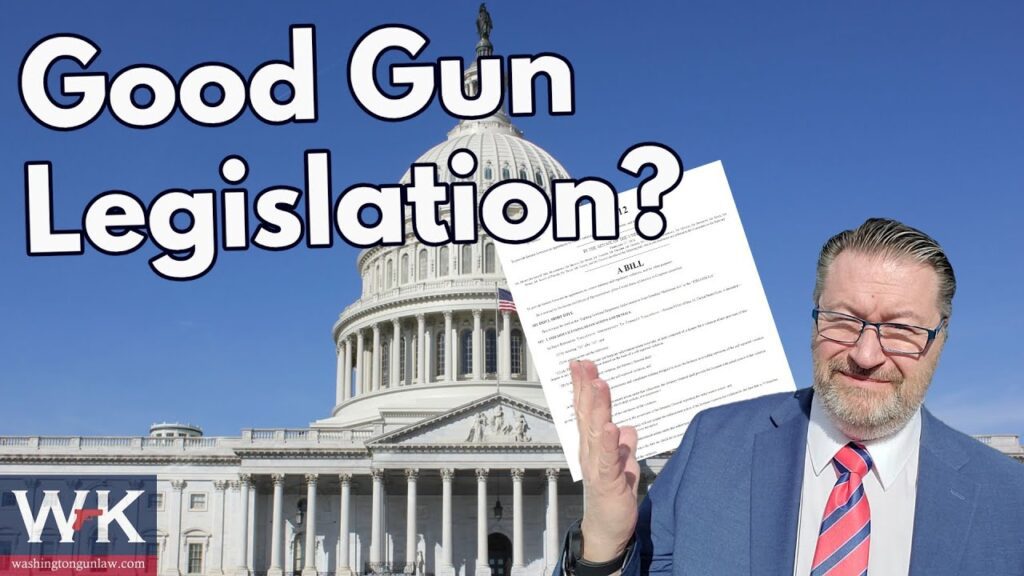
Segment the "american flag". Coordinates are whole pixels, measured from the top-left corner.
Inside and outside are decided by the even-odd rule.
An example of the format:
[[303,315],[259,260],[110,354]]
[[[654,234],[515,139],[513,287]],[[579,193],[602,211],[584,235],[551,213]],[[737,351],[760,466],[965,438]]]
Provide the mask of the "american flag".
[[505,311],[516,312],[516,307],[511,293],[509,290],[498,288],[497,290],[498,310]]

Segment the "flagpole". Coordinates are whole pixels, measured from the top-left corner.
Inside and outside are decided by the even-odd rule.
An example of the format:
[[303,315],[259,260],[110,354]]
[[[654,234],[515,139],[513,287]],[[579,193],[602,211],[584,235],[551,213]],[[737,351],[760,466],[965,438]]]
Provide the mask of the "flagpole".
[[495,375],[496,379],[496,390],[499,395],[500,393],[500,367],[499,363],[500,359],[500,351],[498,333],[498,318],[500,305],[498,287],[498,282],[495,282],[495,342],[496,364],[496,371]]

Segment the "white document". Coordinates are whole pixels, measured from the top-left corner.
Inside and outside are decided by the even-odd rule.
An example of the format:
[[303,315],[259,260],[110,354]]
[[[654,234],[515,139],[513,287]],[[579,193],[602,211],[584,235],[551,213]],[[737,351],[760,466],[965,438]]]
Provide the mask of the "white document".
[[701,409],[771,393],[793,390],[795,385],[720,161],[686,171],[678,189],[662,197],[667,229],[661,238],[650,242],[635,235],[636,191],[619,193],[619,240],[594,241],[591,232],[590,204],[581,206],[580,241],[555,242],[548,233],[525,245],[495,243],[573,478],[579,480],[578,441],[568,363],[573,359],[592,359],[611,388],[613,422],[635,426],[639,437],[637,456],[641,460],[676,448],[693,416]]

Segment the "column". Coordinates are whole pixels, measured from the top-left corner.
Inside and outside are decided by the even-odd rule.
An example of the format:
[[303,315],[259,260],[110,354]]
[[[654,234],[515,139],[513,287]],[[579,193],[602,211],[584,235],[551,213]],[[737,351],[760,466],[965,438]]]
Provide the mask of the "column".
[[340,539],[339,556],[337,562],[337,576],[351,576],[352,572],[349,562],[350,552],[349,553],[350,511],[350,494],[351,474],[340,474],[339,477],[341,487],[340,496],[340,501],[339,538]]
[[[227,481],[230,496],[226,495],[225,518],[224,549],[228,547],[227,538],[227,534],[231,533],[233,538],[237,538],[236,534],[238,526],[238,522],[239,512],[238,508],[240,487],[239,481],[235,480]],[[222,551],[222,565],[230,565],[231,569],[226,569],[224,573],[233,575],[237,573],[237,552],[235,557],[231,559],[224,559]],[[229,518],[233,514],[235,518]],[[231,528],[226,527],[230,524]]]
[[430,383],[434,381],[436,358],[436,352],[434,349],[434,341],[433,332],[430,326],[428,326],[424,336],[424,346],[425,350],[424,361],[424,383]]
[[499,362],[499,368],[501,373],[501,377],[504,381],[508,381],[511,377],[511,368],[510,311],[502,311],[502,321],[500,345],[500,352],[498,356]]
[[169,539],[167,548],[170,552],[172,567],[167,573],[174,576],[178,576],[182,573],[180,569],[181,563],[181,549],[182,547],[180,539],[181,531],[181,515],[182,493],[184,488],[188,483],[183,480],[171,480],[172,491],[169,504],[170,510],[170,524],[168,529]]
[[443,485],[442,520],[442,558],[441,565],[437,571],[440,574],[450,574],[454,572],[452,564],[452,483],[454,475],[454,469],[448,468],[442,468],[440,471],[442,478]]
[[[453,369],[452,371],[453,364],[454,352],[455,348],[446,341],[445,348],[444,365],[443,369],[445,381],[453,381]],[[441,341],[454,340],[451,336],[452,332],[452,311],[449,310],[444,312],[444,331],[442,335]]]
[[416,567],[416,541],[417,531],[416,510],[418,469],[406,469],[405,473],[407,480],[407,515],[406,538],[406,558],[405,573],[410,574],[415,573]]
[[336,362],[337,369],[336,380],[336,404],[340,404],[346,400],[345,375],[345,355],[344,344],[339,341],[336,346],[336,351],[337,355]]
[[370,562],[371,570],[378,571],[381,567],[382,558],[381,525],[381,516],[382,508],[381,504],[383,473],[383,469],[371,469],[373,483],[372,492],[371,540],[370,541]]
[[356,395],[360,395],[364,392],[363,388],[364,380],[363,360],[364,354],[364,339],[362,330],[358,330],[356,333],[357,338],[356,353],[355,386],[355,391]]
[[548,498],[546,514],[546,545],[545,555],[548,571],[552,571],[559,558],[558,509],[558,499],[557,482],[559,475],[559,469],[555,468],[547,468],[546,473],[548,484]]
[[247,543],[247,552],[245,558],[246,569],[250,575],[254,573],[255,550],[257,541],[255,521],[257,505],[259,505],[258,496],[258,490],[254,482],[251,482],[248,497],[247,506],[249,510],[247,532],[245,536]]
[[282,564],[282,525],[283,487],[285,475],[281,474],[274,474],[271,476],[273,484],[272,526],[271,533],[271,547],[270,564],[268,576],[279,576],[283,575]]
[[417,369],[420,356],[418,352],[419,340],[415,332],[410,330],[408,338],[410,343],[410,357],[411,359],[407,369],[408,371],[410,385],[415,384],[418,378]]
[[[227,534],[230,532],[237,543],[238,519],[240,513],[238,509],[240,488],[240,483],[236,480],[227,481],[230,496],[226,496],[225,519],[225,535],[224,548],[227,549]],[[231,568],[225,570],[225,574],[237,574],[237,553],[233,559],[223,559],[222,564],[226,565],[230,564]],[[229,523],[232,528],[226,528]],[[235,518],[229,518],[233,514]]]
[[417,374],[420,384],[426,383],[425,358],[425,318],[424,314],[416,314],[417,324],[417,347],[418,351],[417,366]]
[[316,576],[315,560],[316,526],[316,501],[317,474],[306,474],[305,478],[307,486],[307,494],[306,498],[307,502],[305,536],[305,545],[304,564],[302,571],[302,576]]
[[399,382],[400,368],[399,369],[401,332],[399,319],[392,319],[393,336],[391,344],[389,348],[390,360],[390,380],[397,386]]
[[372,382],[373,374],[375,370],[373,364],[373,353],[370,347],[372,340],[368,339],[364,342],[363,361],[364,375],[362,376],[363,390],[364,393],[368,393],[372,391]]
[[484,340],[481,325],[481,310],[473,310],[474,327],[472,339],[472,358],[473,378],[478,380],[482,378],[482,365],[484,357]]
[[476,576],[486,576],[490,574],[490,569],[488,564],[487,505],[487,485],[488,469],[476,468],[478,498],[477,507],[477,545]]
[[236,549],[237,553],[235,574],[238,576],[248,576],[249,572],[247,567],[248,521],[249,512],[248,508],[249,500],[249,492],[251,484],[251,475],[247,474],[239,474],[239,480],[238,484],[240,489],[239,506],[239,513],[237,519],[237,544]]
[[452,364],[452,379],[456,381],[459,379],[461,372],[461,361],[462,351],[460,347],[459,330],[457,327],[453,327],[451,334]]
[[350,338],[346,336],[344,340],[344,395],[346,400],[351,398],[353,396],[352,385],[352,346]]
[[381,387],[381,348],[380,329],[379,324],[374,324],[372,328],[373,338],[372,386],[373,391],[378,391]]
[[223,562],[224,540],[225,531],[224,528],[224,504],[225,500],[224,495],[229,483],[223,480],[213,481],[215,490],[213,495],[212,510],[212,522],[214,537],[211,542],[210,549],[209,575],[217,576],[224,574],[222,566]]
[[525,471],[521,468],[512,468],[511,473],[513,484],[513,559],[512,571],[515,571],[523,567],[523,510],[522,483]]

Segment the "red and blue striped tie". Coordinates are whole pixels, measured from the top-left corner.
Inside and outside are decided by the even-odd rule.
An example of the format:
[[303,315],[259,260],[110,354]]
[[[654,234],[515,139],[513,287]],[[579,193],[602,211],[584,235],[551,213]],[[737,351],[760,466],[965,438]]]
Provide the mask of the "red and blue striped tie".
[[839,450],[832,461],[839,477],[827,501],[812,563],[811,576],[867,576],[870,539],[870,509],[861,480],[871,471],[872,461],[866,449],[861,445],[851,442]]

